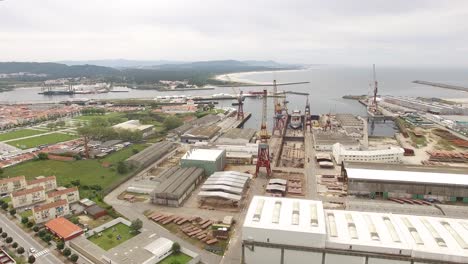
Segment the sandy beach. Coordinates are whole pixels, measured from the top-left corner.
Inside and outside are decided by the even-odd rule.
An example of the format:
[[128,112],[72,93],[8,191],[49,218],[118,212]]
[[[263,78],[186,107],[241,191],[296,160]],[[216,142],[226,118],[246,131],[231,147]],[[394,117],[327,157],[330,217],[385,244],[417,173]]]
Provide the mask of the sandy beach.
[[271,73],[273,76],[273,73],[283,72],[300,71],[305,71],[308,69],[293,69],[291,70],[263,71],[240,72],[218,75],[214,78],[217,80],[224,81],[229,81],[229,79],[234,82],[244,83],[251,84],[271,84],[271,82],[260,82],[252,81],[248,76],[260,73]]

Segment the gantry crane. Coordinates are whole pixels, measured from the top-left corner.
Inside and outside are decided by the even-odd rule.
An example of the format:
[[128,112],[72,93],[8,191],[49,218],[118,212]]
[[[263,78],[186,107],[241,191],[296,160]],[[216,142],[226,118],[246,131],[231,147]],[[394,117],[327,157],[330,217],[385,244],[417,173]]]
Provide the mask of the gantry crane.
[[[238,106],[237,115],[237,120],[242,120],[244,119],[243,102],[244,98],[243,97],[243,92],[242,90],[236,91],[235,86],[231,86],[232,89],[234,93],[237,97]],[[231,84],[232,84],[231,77],[230,79],[229,75],[226,75],[226,77]]]
[[268,134],[266,121],[267,119],[266,114],[267,116],[267,91],[266,88],[263,92],[262,118],[260,133],[259,132],[260,140],[258,147],[258,152],[257,159],[255,176],[258,176],[259,171],[262,167],[266,168],[267,173],[267,177],[271,177],[271,172],[270,157],[268,141],[269,136]]

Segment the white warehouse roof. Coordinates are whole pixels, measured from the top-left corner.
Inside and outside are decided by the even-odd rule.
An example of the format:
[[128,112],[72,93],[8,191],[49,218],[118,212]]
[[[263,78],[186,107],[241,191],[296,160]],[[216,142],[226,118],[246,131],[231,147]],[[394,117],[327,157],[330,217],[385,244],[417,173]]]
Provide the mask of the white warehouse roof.
[[312,248],[321,248],[345,251],[399,256],[416,259],[425,259],[437,263],[453,262],[460,263],[468,263],[468,220],[425,216],[419,216],[384,213],[363,212],[340,210],[324,210],[320,201],[274,197],[267,197],[255,196],[252,200],[246,215],[243,227],[243,240],[276,244],[282,244]]
[[368,180],[376,181],[395,182],[408,182],[421,183],[436,184],[459,185],[464,185],[468,186],[468,174],[457,174],[438,172],[405,171],[383,170],[368,169],[350,168],[346,168],[347,177],[351,180],[353,179]]
[[213,161],[213,162],[217,160],[219,156],[223,155],[224,150],[214,149],[194,149],[192,150],[187,152],[182,158],[184,160],[190,160],[209,161]]

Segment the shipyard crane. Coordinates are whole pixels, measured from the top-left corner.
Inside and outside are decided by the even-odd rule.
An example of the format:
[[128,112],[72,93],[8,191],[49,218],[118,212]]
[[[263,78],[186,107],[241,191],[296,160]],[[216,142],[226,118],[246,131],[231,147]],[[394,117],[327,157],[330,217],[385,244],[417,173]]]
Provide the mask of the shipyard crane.
[[267,116],[266,118],[267,112],[267,92],[266,88],[263,92],[262,118],[261,128],[259,133],[260,139],[258,146],[258,152],[257,159],[255,176],[258,176],[259,171],[262,167],[266,168],[267,173],[267,177],[271,177],[271,170],[270,157],[268,141],[269,136],[267,129]]
[[283,109],[280,102],[279,103],[278,96],[277,85],[276,80],[273,80],[273,90],[274,106],[273,111],[274,109],[273,118],[273,126],[272,135],[274,135],[275,131],[279,131],[279,135],[281,136],[282,132],[284,129],[286,121],[284,117],[285,117]]
[[376,78],[375,64],[373,64],[373,74],[374,88],[372,101],[369,106],[368,108],[371,112],[376,113],[378,112],[377,96],[378,90],[378,82]]
[[[243,91],[239,89],[239,91],[236,91],[235,86],[231,86],[232,89],[237,98],[238,107],[237,112],[237,120],[242,120],[244,119],[243,102],[244,98],[243,97]],[[232,84],[231,77],[230,79],[229,75],[226,75],[226,77],[231,84]]]
[[304,120],[305,124],[304,127],[306,131],[308,127],[310,131],[312,130],[311,117],[310,108],[309,97],[307,97],[305,109],[304,116]]

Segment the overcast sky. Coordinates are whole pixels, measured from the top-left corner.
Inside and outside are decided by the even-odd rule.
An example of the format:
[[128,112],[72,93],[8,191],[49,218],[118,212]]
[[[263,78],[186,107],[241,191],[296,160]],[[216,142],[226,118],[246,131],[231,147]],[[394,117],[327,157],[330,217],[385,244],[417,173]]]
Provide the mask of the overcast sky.
[[100,59],[177,60],[187,61],[225,59],[243,59],[273,60],[292,63],[357,64],[404,65],[459,65],[468,66],[468,1],[442,0],[438,1],[424,0],[340,0],[233,0],[229,1],[219,0],[72,0],[0,0],[0,61],[43,61]]

